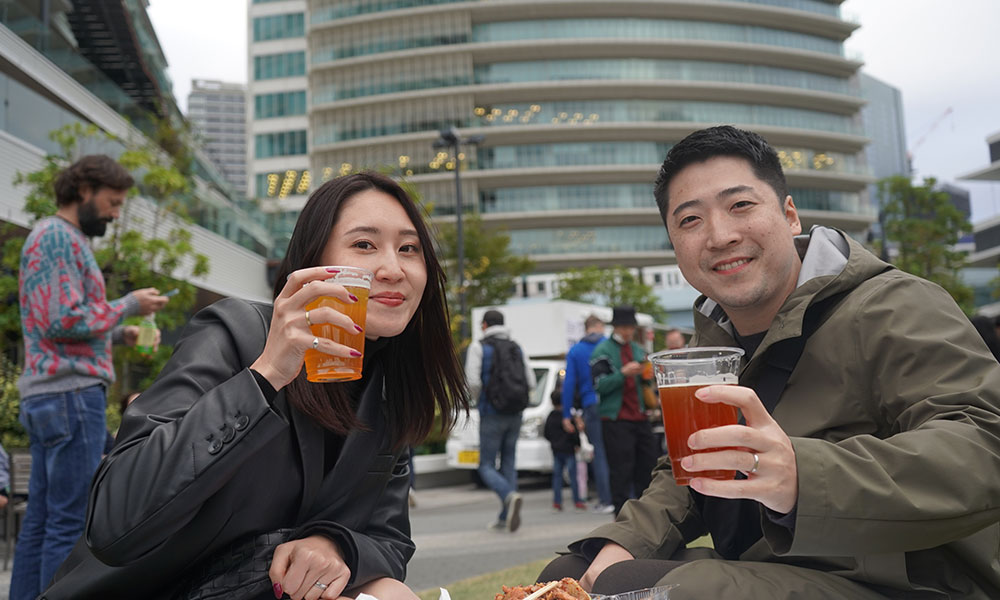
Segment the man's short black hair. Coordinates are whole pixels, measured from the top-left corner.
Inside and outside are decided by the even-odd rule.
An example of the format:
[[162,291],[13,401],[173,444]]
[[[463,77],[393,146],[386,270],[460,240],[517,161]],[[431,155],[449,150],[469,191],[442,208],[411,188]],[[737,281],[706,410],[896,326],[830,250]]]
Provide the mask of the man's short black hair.
[[664,224],[666,224],[668,201],[668,186],[677,173],[687,166],[721,156],[730,156],[746,160],[750,165],[756,177],[768,184],[776,193],[781,204],[788,195],[786,180],[777,153],[762,136],[753,132],[725,125],[698,130],[686,137],[669,151],[661,167],[655,184],[654,195]]
[[504,318],[503,314],[499,311],[494,309],[490,309],[484,313],[483,320],[482,322],[486,324],[487,326],[502,325],[504,324]]

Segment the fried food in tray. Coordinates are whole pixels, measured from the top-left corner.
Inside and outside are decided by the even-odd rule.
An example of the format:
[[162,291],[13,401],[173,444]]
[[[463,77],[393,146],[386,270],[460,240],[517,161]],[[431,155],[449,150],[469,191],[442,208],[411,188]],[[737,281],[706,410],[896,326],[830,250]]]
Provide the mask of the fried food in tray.
[[569,578],[563,578],[559,582],[539,583],[526,586],[502,586],[502,592],[495,595],[494,600],[522,600],[543,589],[555,583],[556,585],[539,596],[534,596],[535,600],[590,600],[591,598],[575,579]]

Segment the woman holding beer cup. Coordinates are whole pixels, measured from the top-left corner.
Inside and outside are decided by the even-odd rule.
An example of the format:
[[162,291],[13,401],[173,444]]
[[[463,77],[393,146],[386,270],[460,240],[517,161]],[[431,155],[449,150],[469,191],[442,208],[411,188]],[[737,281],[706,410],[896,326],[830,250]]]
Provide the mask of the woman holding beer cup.
[[[414,546],[409,536],[407,497],[409,486],[407,445],[419,443],[432,428],[436,408],[446,428],[465,405],[464,382],[450,335],[443,274],[420,211],[402,188],[388,177],[361,172],[329,181],[312,194],[301,214],[277,274],[273,305],[226,298],[195,315],[157,381],[133,404],[121,426],[115,448],[101,466],[92,487],[86,533],[43,596],[51,600],[124,597],[156,599],[192,597],[200,569],[213,567],[227,548],[263,533],[289,529],[271,554],[265,592],[252,598],[339,599],[365,592],[383,600],[412,600],[417,597],[402,582]],[[361,378],[346,382],[310,383],[303,367],[308,350],[334,362],[360,358]],[[368,291],[367,319],[348,316]],[[335,330],[330,339],[316,333]]]

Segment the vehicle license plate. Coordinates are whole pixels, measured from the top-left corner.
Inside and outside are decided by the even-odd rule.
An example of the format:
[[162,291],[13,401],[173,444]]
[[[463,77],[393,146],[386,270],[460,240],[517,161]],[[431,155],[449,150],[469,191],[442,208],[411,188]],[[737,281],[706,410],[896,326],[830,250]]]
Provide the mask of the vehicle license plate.
[[458,464],[474,464],[478,465],[479,461],[479,450],[465,450],[463,451],[459,451],[458,456]]

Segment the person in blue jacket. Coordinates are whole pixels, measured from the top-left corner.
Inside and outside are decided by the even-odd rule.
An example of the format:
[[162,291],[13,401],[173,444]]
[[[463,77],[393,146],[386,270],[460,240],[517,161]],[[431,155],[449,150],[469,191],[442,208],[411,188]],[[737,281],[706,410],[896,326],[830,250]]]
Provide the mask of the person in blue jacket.
[[611,496],[608,466],[602,434],[597,395],[593,388],[590,363],[590,357],[595,347],[604,340],[604,322],[595,315],[591,315],[584,322],[585,336],[570,349],[566,359],[566,371],[562,389],[563,428],[568,432],[575,432],[571,412],[576,397],[580,398],[586,436],[595,449],[592,462],[598,498],[593,511],[604,514],[611,514],[614,510]]

